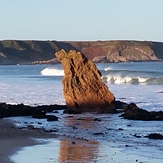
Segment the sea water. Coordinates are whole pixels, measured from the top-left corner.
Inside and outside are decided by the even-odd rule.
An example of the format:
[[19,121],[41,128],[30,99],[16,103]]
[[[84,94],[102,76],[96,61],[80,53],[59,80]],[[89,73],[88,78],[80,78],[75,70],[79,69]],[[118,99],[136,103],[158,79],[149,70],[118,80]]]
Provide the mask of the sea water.
[[[15,104],[22,103],[28,105],[35,105],[52,104],[56,103],[57,104],[65,104],[64,99],[62,95],[62,88],[61,83],[62,75],[57,74],[64,71],[59,69],[61,69],[61,65],[58,64],[51,67],[50,65],[16,65],[4,66],[0,66],[0,91],[1,93],[0,98],[1,102],[12,103],[17,103]],[[50,71],[53,71],[53,75],[51,75]],[[44,71],[46,72],[44,75]],[[56,75],[55,73],[56,70]]]
[[[61,82],[64,72],[60,64],[53,65],[18,65],[0,66],[0,101],[8,103],[21,103],[29,105],[39,105],[48,104],[46,105],[55,104],[65,104],[65,102],[62,91],[62,82]],[[129,63],[112,63],[96,64],[102,74],[102,78],[105,83],[109,88],[111,92],[115,95],[116,99],[121,99],[121,101],[130,102],[135,102],[139,106],[145,109],[150,110],[162,110],[163,104],[163,62],[133,62]]]
[[[162,140],[151,140],[145,137],[147,135],[151,133],[158,133],[163,134],[162,122],[158,121],[150,121],[150,122],[126,120],[120,118],[119,115],[104,115],[90,114],[74,115],[70,116],[62,113],[62,111],[60,111],[55,115],[59,117],[59,121],[55,122],[48,122],[42,119],[40,120],[29,117],[20,117],[10,118],[19,128],[26,127],[31,124],[36,128],[43,128],[46,130],[53,130],[62,137],[60,140],[45,140],[50,142],[46,145],[40,145],[33,147],[26,147],[11,158],[17,163],[22,162],[23,158],[32,152],[35,153],[44,153],[48,152],[48,155],[44,155],[38,154],[33,157],[34,163],[47,162],[65,162],[70,159],[68,162],[83,162],[81,161],[84,157],[87,162],[113,162],[134,162],[137,160],[144,162],[161,162],[163,158],[163,144]],[[60,64],[56,64],[54,65],[18,65],[0,66],[0,101],[13,104],[17,104],[21,103],[34,106],[35,105],[66,104],[62,92],[62,84],[61,82],[64,72]],[[136,62],[132,63],[113,63],[97,64],[98,69],[102,72],[102,79],[117,99],[128,103],[133,102],[142,108],[151,111],[163,111],[163,62]],[[71,151],[81,151],[74,156]],[[54,150],[58,150],[58,157],[54,154]],[[30,158],[26,157],[26,162],[31,162]],[[119,161],[119,156],[122,156],[124,160]],[[94,121],[94,118],[98,118],[102,121]],[[80,155],[82,157],[75,158]],[[67,139],[68,136],[71,140]]]

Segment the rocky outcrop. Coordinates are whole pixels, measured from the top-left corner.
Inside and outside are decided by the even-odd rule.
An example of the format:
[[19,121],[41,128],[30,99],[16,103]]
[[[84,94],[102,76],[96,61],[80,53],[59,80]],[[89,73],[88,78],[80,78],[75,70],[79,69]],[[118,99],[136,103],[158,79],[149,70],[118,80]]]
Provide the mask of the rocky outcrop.
[[67,109],[67,106],[63,105],[48,105],[36,106],[34,107],[22,104],[13,105],[4,103],[0,103],[0,118],[10,117],[21,116],[32,116],[34,118],[43,119],[47,119],[47,121],[55,121],[59,119],[54,115],[49,115],[45,114],[50,112],[53,113],[55,112],[53,111],[59,110],[63,110]]
[[163,139],[163,135],[158,133],[152,133],[146,136],[144,136],[150,139]]
[[17,40],[5,40],[0,42],[0,64],[52,64],[56,63],[56,59],[53,54],[58,51],[62,49],[67,50],[65,51],[75,50],[79,51],[83,54],[89,59],[95,62],[117,62],[140,61],[156,61],[160,59],[163,60],[163,43],[159,42],[143,41],[31,41],[27,40],[23,41]]
[[55,53],[55,54],[57,58],[62,64],[64,71],[65,76],[63,77],[62,81],[63,87],[63,91],[66,102],[67,105],[70,109],[75,110],[82,112],[86,112],[111,113],[115,112],[115,109],[111,103],[115,100],[114,95],[109,91],[107,86],[102,82],[100,71],[98,70],[93,62],[89,60],[81,53],[74,50],[69,51],[68,53],[64,50],[63,49],[59,51]]
[[122,117],[126,118],[124,119],[135,120],[151,121],[153,120],[158,121],[162,121],[163,119],[163,112],[161,111],[156,112],[156,111],[149,112],[149,111],[139,108],[135,103],[133,103],[126,105],[123,109],[123,114],[120,116]]

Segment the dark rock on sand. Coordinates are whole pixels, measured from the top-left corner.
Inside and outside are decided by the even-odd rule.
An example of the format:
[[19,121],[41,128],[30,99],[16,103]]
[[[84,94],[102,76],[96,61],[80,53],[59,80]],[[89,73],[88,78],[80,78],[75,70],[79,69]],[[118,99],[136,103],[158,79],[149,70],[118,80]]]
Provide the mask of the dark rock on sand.
[[141,138],[141,136],[136,134],[132,135],[137,138]]
[[122,117],[126,118],[124,119],[137,120],[145,120],[143,121],[158,120],[156,121],[160,120],[163,120],[163,112],[161,111],[156,112],[154,111],[150,112],[146,110],[139,108],[135,103],[131,103],[127,105],[123,108],[123,112],[121,116]]
[[126,107],[127,103],[117,100],[113,101],[112,103],[115,107],[117,109],[123,109],[125,105]]
[[95,118],[94,121],[96,121],[101,122],[102,120],[98,118]]
[[98,133],[93,133],[93,135],[99,136],[100,135],[104,135],[104,133],[102,132],[96,132]]
[[76,110],[67,109],[62,112],[65,114],[81,114],[81,112]]
[[156,92],[159,93],[163,93],[163,91],[158,91],[160,92]]
[[59,118],[54,115],[46,115],[46,112],[39,112],[36,114],[32,115],[32,118],[43,119],[47,119],[47,121],[57,121],[58,119]]
[[58,117],[53,115],[47,115],[47,121],[58,121]]
[[22,104],[14,105],[12,105],[4,103],[0,103],[0,118],[8,117],[19,116],[32,116],[34,118],[53,118],[48,115],[45,114],[48,112],[52,112],[53,114],[53,111],[58,110],[62,110],[67,109],[67,106],[63,105],[48,105],[36,106],[34,107]]
[[32,118],[43,119],[47,118],[46,112],[37,112],[39,113],[34,113],[32,116]]
[[63,49],[59,51],[55,53],[55,54],[57,58],[62,64],[64,71],[65,76],[62,78],[63,91],[67,106],[72,110],[76,110],[79,112],[87,112],[108,113],[115,113],[116,111],[115,107],[111,104],[115,99],[114,95],[110,92],[108,88],[102,81],[100,72],[92,61],[87,59],[83,54],[74,50],[69,51],[68,53],[64,50]]
[[152,133],[144,137],[148,137],[150,139],[163,139],[163,135],[162,135],[158,133]]

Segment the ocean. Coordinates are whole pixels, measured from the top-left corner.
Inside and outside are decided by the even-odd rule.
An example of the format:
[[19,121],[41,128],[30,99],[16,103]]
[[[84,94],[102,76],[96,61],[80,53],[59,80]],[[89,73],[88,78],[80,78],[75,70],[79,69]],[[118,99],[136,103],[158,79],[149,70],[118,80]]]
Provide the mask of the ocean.
[[[135,162],[136,158],[138,158],[143,162],[154,162],[161,163],[163,158],[163,140],[151,140],[145,137],[147,135],[151,133],[158,133],[163,134],[162,122],[158,121],[150,121],[150,122],[126,120],[120,118],[118,114],[112,115],[108,115],[104,114],[100,115],[87,113],[81,115],[71,116],[64,114],[60,111],[56,114],[60,119],[56,122],[50,123],[44,120],[37,120],[30,117],[21,117],[7,118],[12,121],[19,127],[26,127],[31,124],[37,128],[44,128],[47,130],[55,129],[62,138],[59,142],[49,139],[48,145],[43,145],[32,147],[27,147],[19,152],[11,158],[17,163],[21,162],[21,158],[30,152],[42,151],[47,150],[50,156],[44,157],[40,155],[35,159],[35,163],[39,163],[43,160],[42,162],[65,162],[67,161],[60,157],[58,151],[58,157],[51,152],[56,148],[60,151],[64,144],[71,145],[68,147],[73,148],[67,137],[71,138],[70,141],[76,141],[81,145],[83,140],[90,140],[87,142],[89,148],[87,153],[80,148],[82,157],[73,161],[73,156],[71,152],[69,154],[66,158],[70,158],[71,162],[80,162],[79,160],[84,158],[89,161],[85,162],[97,162],[99,163],[108,161],[111,162],[120,162],[114,152],[118,150],[118,155],[122,156],[125,162]],[[22,103],[27,105],[36,106],[34,105],[66,104],[62,92],[62,79],[64,72],[60,64],[55,64],[53,65],[12,65],[0,66],[0,101],[12,104],[18,104]],[[163,62],[130,62],[126,63],[98,63],[96,65],[102,74],[102,79],[117,99],[129,103],[134,102],[140,107],[149,111],[163,111]],[[93,121],[95,117],[100,119],[100,121]],[[86,155],[88,154],[93,154],[92,158]],[[29,157],[26,162],[30,162]],[[138,135],[141,138],[137,138]]]
[[[60,64],[56,64],[54,65],[18,65],[0,66],[0,90],[1,94],[0,96],[1,102],[11,103],[17,104],[21,103],[29,105],[39,105],[48,104],[46,105],[55,104],[66,104],[62,92],[62,82],[61,82],[64,72]],[[111,92],[115,95],[116,99],[129,103],[134,102],[139,106],[145,109],[150,110],[161,110],[163,106],[162,99],[163,93],[163,62],[131,62],[127,63],[102,63],[96,64],[99,70],[101,71],[103,80],[108,87]]]

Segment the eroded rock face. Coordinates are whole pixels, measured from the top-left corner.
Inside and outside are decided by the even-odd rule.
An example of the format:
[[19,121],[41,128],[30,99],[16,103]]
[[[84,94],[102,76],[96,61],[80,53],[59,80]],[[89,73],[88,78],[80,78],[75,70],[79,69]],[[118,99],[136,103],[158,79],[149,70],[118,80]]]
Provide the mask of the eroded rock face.
[[95,112],[104,113],[108,112],[112,113],[115,112],[115,109],[111,103],[115,100],[114,95],[109,91],[107,86],[102,82],[101,78],[101,74],[99,70],[98,70],[93,62],[87,59],[84,55],[79,52],[72,50],[67,53],[66,51],[62,50],[59,51],[55,53],[55,54],[57,58],[62,64],[64,71],[65,75],[62,80],[63,90],[64,96],[68,107],[73,110],[77,110],[83,112]]

